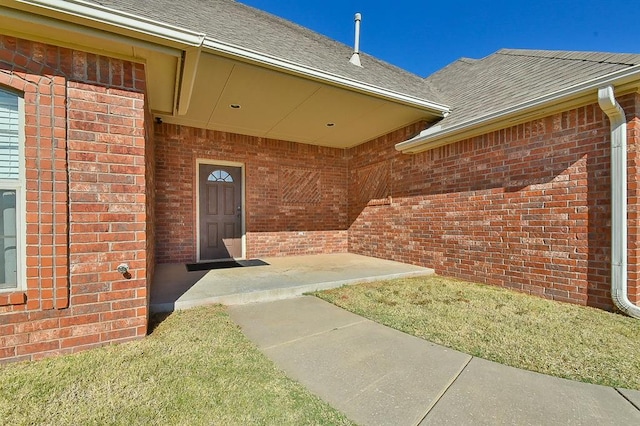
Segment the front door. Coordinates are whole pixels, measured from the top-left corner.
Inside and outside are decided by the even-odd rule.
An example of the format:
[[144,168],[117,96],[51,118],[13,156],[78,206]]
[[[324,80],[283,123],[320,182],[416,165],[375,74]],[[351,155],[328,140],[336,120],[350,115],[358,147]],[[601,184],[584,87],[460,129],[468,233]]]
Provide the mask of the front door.
[[199,230],[200,260],[211,260],[237,258],[242,257],[242,224],[241,181],[242,175],[240,167],[205,164],[199,164]]

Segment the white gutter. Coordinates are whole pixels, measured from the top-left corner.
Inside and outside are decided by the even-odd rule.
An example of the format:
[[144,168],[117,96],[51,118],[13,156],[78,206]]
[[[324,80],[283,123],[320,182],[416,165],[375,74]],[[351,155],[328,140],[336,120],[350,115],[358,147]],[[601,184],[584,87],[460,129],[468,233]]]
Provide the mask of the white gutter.
[[627,289],[628,274],[627,269],[627,239],[628,235],[627,222],[627,125],[624,111],[615,99],[613,86],[609,85],[598,90],[598,102],[601,108],[609,118],[611,130],[611,257],[611,292],[613,301],[618,308],[630,316],[640,319],[640,308],[632,303],[628,298]]
[[200,46],[205,35],[199,33],[156,21],[140,16],[116,10],[93,3],[86,2],[81,0],[17,0],[15,2],[43,8],[57,12],[92,20],[100,23],[138,32],[163,39],[192,46]]
[[[71,23],[51,18],[41,15],[37,15],[17,9],[7,8],[0,4],[0,20],[5,17],[28,22],[30,23],[43,25],[51,28],[54,35],[56,30],[73,32],[78,30],[78,26]],[[166,46],[159,45],[159,44],[114,33],[108,35],[109,40],[135,47],[143,48],[148,50],[175,57],[182,57],[182,50]],[[89,27],[83,27],[79,33],[83,36],[89,36],[99,38],[105,38],[105,32]],[[51,40],[45,36],[42,41],[55,44],[56,40]]]
[[475,130],[485,128],[489,125],[512,119],[530,112],[552,106],[559,102],[583,95],[587,95],[594,90],[613,83],[620,85],[640,78],[640,64],[569,87],[516,105],[505,109],[482,116],[448,127],[443,128],[437,124],[423,131],[414,138],[396,144],[396,149],[404,153],[416,153],[457,141],[467,137]]
[[[49,10],[95,21],[101,23],[144,34],[193,47],[206,47],[214,52],[232,56],[241,59],[328,83],[359,92],[428,111],[434,115],[445,117],[451,111],[448,106],[347,78],[265,54],[261,53],[206,37],[206,35],[125,12],[120,11],[81,0],[16,0],[17,3],[44,8]],[[185,108],[184,103],[180,108]]]

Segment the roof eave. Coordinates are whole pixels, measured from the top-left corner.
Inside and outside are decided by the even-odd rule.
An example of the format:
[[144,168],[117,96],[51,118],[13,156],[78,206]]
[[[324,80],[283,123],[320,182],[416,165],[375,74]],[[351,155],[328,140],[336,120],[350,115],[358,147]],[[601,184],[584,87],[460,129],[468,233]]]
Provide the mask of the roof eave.
[[232,57],[249,62],[330,84],[336,86],[350,89],[355,91],[427,111],[435,116],[444,117],[448,115],[451,110],[449,106],[377,86],[352,79],[287,60],[220,41],[206,36],[202,46],[214,53]]
[[574,100],[578,103],[586,96],[593,96],[596,103],[598,88],[608,85],[621,86],[634,82],[640,83],[640,64],[575,85],[510,107],[468,120],[449,127],[444,127],[436,125],[424,130],[415,137],[395,145],[396,150],[409,154],[417,153],[442,146],[492,131],[498,127],[503,128],[505,123],[511,125],[555,112],[549,109],[555,105],[564,104]]
[[53,11],[90,20],[143,34],[189,46],[200,46],[204,38],[204,34],[192,31],[136,15],[80,0],[16,0],[16,3],[39,7]]
[[166,42],[183,45],[185,51],[191,50],[195,47],[208,49],[212,52],[235,58],[315,80],[376,97],[422,110],[436,117],[443,117],[449,114],[450,110],[448,106],[334,74],[227,43],[208,37],[204,34],[153,20],[140,16],[80,0],[16,0],[16,3],[42,8],[52,11],[89,20],[136,33],[140,33],[157,39],[159,43]]

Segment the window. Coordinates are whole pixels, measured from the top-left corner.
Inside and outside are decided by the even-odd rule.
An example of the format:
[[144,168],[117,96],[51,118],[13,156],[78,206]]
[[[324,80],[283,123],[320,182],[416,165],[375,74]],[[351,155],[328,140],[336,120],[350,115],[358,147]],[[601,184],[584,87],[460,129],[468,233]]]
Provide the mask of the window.
[[14,93],[0,89],[0,291],[19,288],[19,266],[18,257],[20,240],[18,230],[20,226],[20,199],[22,191],[21,150],[22,132],[22,98]]
[[213,182],[225,182],[232,183],[233,179],[231,175],[227,172],[223,170],[215,170],[209,175],[208,180],[208,181]]

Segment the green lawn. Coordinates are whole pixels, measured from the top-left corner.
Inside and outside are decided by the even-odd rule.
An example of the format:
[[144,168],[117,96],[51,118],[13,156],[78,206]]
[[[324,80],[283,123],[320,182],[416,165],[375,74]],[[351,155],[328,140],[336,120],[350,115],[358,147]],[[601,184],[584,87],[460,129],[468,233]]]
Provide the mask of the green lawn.
[[495,287],[469,283],[449,278],[432,276],[355,285],[318,293],[317,296],[353,312],[396,329],[469,354],[516,367],[580,381],[640,390],[640,320],[600,310],[547,300]]
[[0,424],[14,425],[41,424],[77,425],[84,424],[157,425],[236,425],[259,424],[277,425],[351,424],[344,416],[308,392],[300,385],[287,378],[246,339],[220,305],[174,313],[164,320],[150,336],[143,340],[96,349],[78,354],[28,363],[0,365]]
[[[246,339],[220,305],[174,313],[161,323],[147,339],[36,362],[0,365],[0,424],[124,424],[128,425],[265,424],[351,424],[346,418],[285,376]],[[373,320],[417,336],[476,356],[521,368],[587,382],[640,390],[640,321],[604,311],[546,300],[502,289],[433,276],[356,285],[319,293],[320,297]]]

